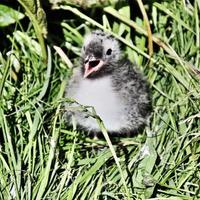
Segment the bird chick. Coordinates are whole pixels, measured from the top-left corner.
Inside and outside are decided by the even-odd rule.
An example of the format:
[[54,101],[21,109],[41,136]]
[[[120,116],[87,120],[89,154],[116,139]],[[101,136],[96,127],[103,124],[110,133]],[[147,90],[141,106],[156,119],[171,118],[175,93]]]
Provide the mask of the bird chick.
[[[74,73],[70,81],[66,90],[65,96],[73,98],[80,104],[85,105],[93,106],[97,114],[102,119],[107,130],[110,135],[129,135],[135,133],[146,124],[151,112],[151,106],[149,88],[146,80],[144,77],[129,60],[122,58],[118,41],[110,35],[99,30],[94,31],[85,38],[81,53],[80,67]],[[95,119],[85,113],[77,111],[71,112],[65,112],[68,119],[73,116],[75,117],[78,127],[88,131],[93,134],[98,135],[101,131]]]

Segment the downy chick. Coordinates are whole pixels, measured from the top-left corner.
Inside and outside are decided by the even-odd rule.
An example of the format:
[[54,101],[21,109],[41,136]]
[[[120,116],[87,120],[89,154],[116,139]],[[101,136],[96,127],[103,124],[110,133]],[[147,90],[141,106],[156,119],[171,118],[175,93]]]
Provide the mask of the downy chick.
[[[146,80],[144,77],[128,59],[122,59],[118,41],[110,35],[99,30],[97,30],[86,36],[82,49],[80,66],[74,73],[66,89],[65,96],[75,99],[79,103],[85,105],[93,106],[100,117],[103,121],[106,128],[110,135],[128,135],[136,133],[140,128],[144,126],[149,118],[151,111],[151,106],[149,88]],[[84,113],[78,111],[74,112],[65,112],[68,119],[73,115],[77,123],[78,127],[97,135],[101,132],[96,120]]]

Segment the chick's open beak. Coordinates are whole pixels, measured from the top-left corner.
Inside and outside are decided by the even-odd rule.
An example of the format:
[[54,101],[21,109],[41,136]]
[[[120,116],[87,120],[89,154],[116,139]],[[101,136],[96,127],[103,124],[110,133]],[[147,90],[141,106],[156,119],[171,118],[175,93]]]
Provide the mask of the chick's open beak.
[[84,67],[85,69],[84,74],[84,78],[88,77],[91,73],[98,71],[103,65],[104,64],[103,60],[95,58],[94,56],[88,57],[90,56],[87,56],[84,62]]

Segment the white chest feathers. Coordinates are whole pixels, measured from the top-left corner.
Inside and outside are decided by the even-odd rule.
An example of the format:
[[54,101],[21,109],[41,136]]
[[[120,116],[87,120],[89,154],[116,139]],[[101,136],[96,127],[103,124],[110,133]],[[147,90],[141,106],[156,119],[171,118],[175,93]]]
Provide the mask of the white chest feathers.
[[[82,79],[75,90],[71,95],[75,100],[81,104],[86,105],[93,106],[95,109],[97,114],[100,116],[104,123],[106,127],[109,131],[116,131],[122,128],[122,124],[124,125],[125,121],[125,117],[123,114],[124,108],[123,103],[120,98],[120,97],[113,89],[110,77],[103,77],[103,78],[92,80],[86,79]],[[87,127],[89,129],[99,129],[97,124],[94,119],[90,118],[81,119],[77,119],[80,124]]]

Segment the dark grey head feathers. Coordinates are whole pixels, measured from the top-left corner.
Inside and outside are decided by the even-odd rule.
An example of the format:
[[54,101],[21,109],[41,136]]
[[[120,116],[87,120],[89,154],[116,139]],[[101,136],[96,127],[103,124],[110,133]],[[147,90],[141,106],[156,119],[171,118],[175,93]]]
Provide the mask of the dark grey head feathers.
[[95,30],[97,31],[94,31],[90,34],[86,36],[82,49],[82,64],[83,66],[82,71],[83,73],[85,78],[88,78],[99,77],[105,74],[109,73],[113,71],[113,67],[119,60],[121,56],[120,54],[120,50],[118,42],[110,35],[99,30]]

